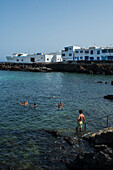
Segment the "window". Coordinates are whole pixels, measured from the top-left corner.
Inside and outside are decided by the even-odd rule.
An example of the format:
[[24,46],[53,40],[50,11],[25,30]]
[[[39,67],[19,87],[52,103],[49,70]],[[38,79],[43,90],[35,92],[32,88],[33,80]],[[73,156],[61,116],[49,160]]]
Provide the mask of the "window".
[[113,56],[108,56],[108,60],[113,60]]
[[103,53],[107,53],[107,49],[103,49],[102,52]]
[[109,54],[110,53],[113,53],[113,49],[108,49]]
[[18,61],[19,61],[19,59],[15,60]]
[[94,61],[94,57],[90,57],[91,62],[93,59]]
[[88,60],[89,58],[89,56],[85,56],[85,60]]
[[80,52],[81,53],[83,53],[82,49]]
[[23,61],[23,60],[24,59],[20,60]]
[[78,53],[78,51],[75,51],[75,53]]
[[83,58],[84,57],[80,57],[81,61]]
[[31,62],[35,62],[35,58],[31,58]]
[[97,57],[97,60],[100,60],[100,57]]
[[72,53],[70,53],[69,56],[72,56]]
[[62,56],[65,56],[65,54],[62,54]]
[[87,50],[85,50],[85,54],[88,54],[90,52]]
[[46,59],[49,60],[49,58]]
[[72,50],[72,48],[69,48],[69,50]]
[[93,54],[93,50],[92,51],[91,49],[90,54]]
[[65,51],[68,51],[68,47],[65,47]]
[[100,54],[100,50],[97,50],[97,54]]

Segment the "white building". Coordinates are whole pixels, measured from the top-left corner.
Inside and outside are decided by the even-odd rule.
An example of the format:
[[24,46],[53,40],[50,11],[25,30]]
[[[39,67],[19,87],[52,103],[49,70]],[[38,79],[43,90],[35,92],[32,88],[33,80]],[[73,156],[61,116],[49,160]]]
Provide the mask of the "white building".
[[94,47],[85,48],[74,46],[68,46],[70,47],[65,47],[65,50],[62,50],[62,57],[63,61],[73,61],[86,60],[90,61],[97,60],[113,60],[113,47],[107,47],[105,48],[93,46]]
[[79,49],[82,47],[74,46],[67,46],[69,47],[64,47],[64,51],[63,49],[61,53],[62,57],[62,60],[65,61],[73,61],[75,56],[75,49]]
[[113,47],[111,48],[112,47],[101,48],[103,47],[99,47],[93,46],[95,47],[83,48],[76,50],[75,48],[75,57],[74,59],[75,61],[80,60],[87,60],[91,61],[96,60],[113,60]]
[[42,53],[32,54],[17,53],[12,54],[14,55],[12,56],[7,56],[6,59],[7,57],[7,62],[22,63],[30,63],[45,62],[60,62],[62,61],[61,54],[62,53],[55,52],[57,53],[47,54]]
[[80,60],[91,60],[89,61],[96,60],[101,60],[101,55],[100,57],[101,49],[95,46],[93,47],[85,48],[77,49],[79,50],[75,49],[75,55],[74,59],[75,61]]

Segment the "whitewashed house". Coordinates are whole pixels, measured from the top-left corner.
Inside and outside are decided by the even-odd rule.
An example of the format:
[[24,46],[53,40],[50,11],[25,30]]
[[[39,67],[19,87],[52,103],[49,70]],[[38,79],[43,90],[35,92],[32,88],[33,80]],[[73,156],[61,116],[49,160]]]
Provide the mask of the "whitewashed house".
[[67,46],[69,47],[64,47],[64,50],[61,51],[62,59],[64,61],[73,61],[75,57],[75,49],[77,49],[77,50],[81,48],[82,47],[74,46]]
[[39,63],[46,62],[60,62],[62,61],[61,54],[62,53],[55,52],[57,53],[46,54],[42,53],[32,54],[16,53],[13,54],[13,56],[9,56],[5,57],[7,58],[7,62],[22,63],[36,63],[41,62]]
[[26,61],[27,54],[23,53],[13,53],[13,56],[7,56],[6,59],[7,57],[7,62],[11,62],[18,63],[18,62],[25,63]]
[[62,54],[62,60],[65,61],[75,61],[84,60],[82,61],[86,60],[90,61],[97,60],[113,60],[113,47],[105,47],[105,48],[93,46],[88,48],[84,48],[76,46],[67,46],[69,47],[65,47],[61,54]]
[[75,55],[74,59],[75,61],[82,60],[91,60],[89,61],[96,60],[100,60],[101,59],[100,56],[101,51],[100,48],[99,48],[95,46],[94,47],[84,48],[79,49],[75,49]]
[[74,59],[75,61],[82,60],[87,60],[91,61],[96,60],[113,60],[113,48],[109,47],[104,48],[100,47],[93,46],[93,47],[86,48],[76,49],[75,50],[75,55]]

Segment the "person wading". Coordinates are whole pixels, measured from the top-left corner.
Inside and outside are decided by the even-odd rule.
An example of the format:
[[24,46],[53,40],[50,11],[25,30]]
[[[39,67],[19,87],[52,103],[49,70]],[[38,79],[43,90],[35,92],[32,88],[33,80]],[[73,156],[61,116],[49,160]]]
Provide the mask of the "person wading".
[[82,126],[84,122],[85,124],[85,117],[82,112],[82,110],[79,110],[79,114],[77,122],[76,132],[78,132],[78,127],[80,130],[81,133],[82,131]]

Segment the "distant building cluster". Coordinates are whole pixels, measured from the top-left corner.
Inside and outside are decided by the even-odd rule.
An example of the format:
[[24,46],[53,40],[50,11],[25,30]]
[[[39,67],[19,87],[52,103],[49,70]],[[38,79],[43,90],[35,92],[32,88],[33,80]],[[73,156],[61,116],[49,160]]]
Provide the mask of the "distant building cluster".
[[62,60],[65,61],[71,61],[75,60],[73,61],[86,60],[92,61],[95,60],[113,60],[113,47],[111,48],[112,47],[107,47],[105,48],[93,46],[94,47],[84,48],[76,46],[67,46],[69,47],[65,47],[63,51],[62,49]]
[[62,60],[61,56],[61,52],[59,51],[55,53],[46,54],[42,53],[31,54],[19,53],[14,53],[13,56],[8,56],[6,57],[8,62],[21,63],[34,63],[41,62],[39,63],[48,62],[61,62]]
[[31,54],[19,53],[14,53],[13,56],[8,56],[6,57],[8,62],[22,63],[26,63],[49,62],[57,62],[74,61],[79,61],[81,60],[86,61],[103,60],[113,60],[113,47],[105,47],[107,48],[97,47],[95,46],[87,48],[83,48],[78,46],[68,46],[63,48],[65,49],[60,51],[59,51],[55,53],[46,54],[42,53]]

